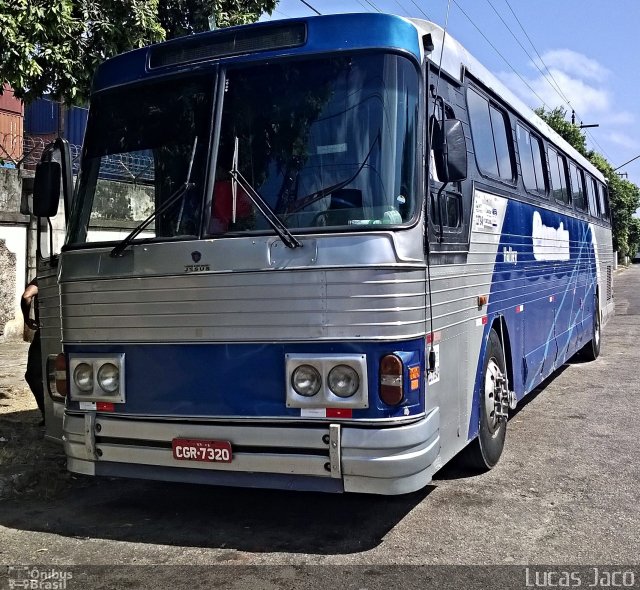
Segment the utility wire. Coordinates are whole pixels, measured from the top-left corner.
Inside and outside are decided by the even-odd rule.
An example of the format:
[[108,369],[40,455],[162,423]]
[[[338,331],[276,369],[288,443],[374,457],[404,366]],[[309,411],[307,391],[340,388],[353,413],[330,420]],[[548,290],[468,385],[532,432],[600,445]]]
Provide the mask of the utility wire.
[[[512,7],[509,0],[504,0],[509,9],[537,56],[549,76],[557,88],[557,92],[566,105],[575,113],[575,110],[570,100],[562,90],[559,83],[555,78],[540,54],[525,28]],[[611,159],[590,131],[585,131],[593,143],[608,160]],[[582,119],[577,113],[578,119]],[[531,61],[535,64],[535,59]],[[491,6],[490,0],[486,0],[488,1]],[[509,29],[512,34],[514,33]],[[531,58],[527,52],[527,55]]]
[[464,10],[456,0],[452,1],[458,8],[485,40],[502,59],[523,83],[538,99],[549,111],[551,109],[532,87],[504,56],[482,31],[469,15]]
[[305,0],[300,0],[301,4],[302,3],[318,15],[323,15],[319,11],[308,2]]
[[431,20],[429,16],[424,11],[414,0],[410,0],[413,5],[424,15],[427,20]]
[[409,17],[411,16],[404,5],[399,2],[399,0],[394,0],[395,2],[400,8],[404,13],[405,15]]
[[374,3],[369,0],[364,0],[365,2],[379,13],[382,12]]
[[[515,34],[509,25],[504,19],[490,0],[486,0],[489,5],[508,31],[543,77],[544,79],[560,97],[565,102],[570,105],[569,101],[563,93],[560,87],[551,75],[551,81],[529,52]],[[543,65],[545,64],[538,53],[538,56]],[[545,67],[550,75],[549,70]],[[552,79],[554,83],[551,82]]]

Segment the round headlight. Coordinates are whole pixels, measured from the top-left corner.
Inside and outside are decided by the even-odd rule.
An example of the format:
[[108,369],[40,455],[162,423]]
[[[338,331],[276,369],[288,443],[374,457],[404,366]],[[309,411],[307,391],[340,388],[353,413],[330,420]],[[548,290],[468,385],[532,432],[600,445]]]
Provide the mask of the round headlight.
[[294,390],[300,395],[307,397],[311,397],[317,394],[320,389],[322,379],[318,370],[310,365],[300,365],[293,371],[291,379],[291,384]]
[[338,365],[330,371],[328,378],[328,385],[330,390],[337,396],[345,398],[350,397],[356,393],[359,387],[359,377],[357,371],[351,367],[346,365]]
[[98,371],[97,378],[98,384],[102,390],[108,393],[113,393],[117,391],[119,387],[120,376],[119,373],[119,368],[115,365],[111,363],[106,363],[102,365]]
[[91,365],[87,363],[79,363],[74,370],[73,375],[73,380],[75,385],[81,392],[90,393],[93,389],[93,369]]

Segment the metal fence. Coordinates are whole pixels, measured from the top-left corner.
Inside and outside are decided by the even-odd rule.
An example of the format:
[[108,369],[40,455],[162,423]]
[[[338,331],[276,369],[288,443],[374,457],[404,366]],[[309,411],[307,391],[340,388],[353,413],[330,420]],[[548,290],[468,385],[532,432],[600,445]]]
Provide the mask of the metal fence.
[[[154,176],[154,161],[152,156],[141,152],[137,153],[109,155],[102,158],[100,169],[100,177],[111,180],[132,183],[146,183],[153,182]],[[52,137],[27,136],[23,137],[10,134],[0,134],[0,166],[22,168],[33,170],[42,157],[43,150],[53,141]],[[73,174],[77,175],[80,165],[81,146],[70,144]]]

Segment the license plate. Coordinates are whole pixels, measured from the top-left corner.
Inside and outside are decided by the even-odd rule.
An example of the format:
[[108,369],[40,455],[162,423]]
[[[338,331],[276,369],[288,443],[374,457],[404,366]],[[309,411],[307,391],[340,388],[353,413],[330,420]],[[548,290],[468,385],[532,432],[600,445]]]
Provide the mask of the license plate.
[[172,439],[172,445],[173,457],[177,460],[230,463],[232,460],[232,450],[231,443],[227,441],[195,440],[181,439]]

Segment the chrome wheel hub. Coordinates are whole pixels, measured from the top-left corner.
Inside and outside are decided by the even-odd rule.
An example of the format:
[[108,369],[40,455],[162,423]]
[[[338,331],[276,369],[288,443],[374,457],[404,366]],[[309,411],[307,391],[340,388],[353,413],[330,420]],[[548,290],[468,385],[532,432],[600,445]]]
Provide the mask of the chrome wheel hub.
[[485,375],[484,386],[484,394],[485,412],[489,429],[492,434],[499,428],[500,422],[506,421],[508,416],[509,404],[509,396],[505,376],[498,365],[494,358],[491,358],[488,363]]

